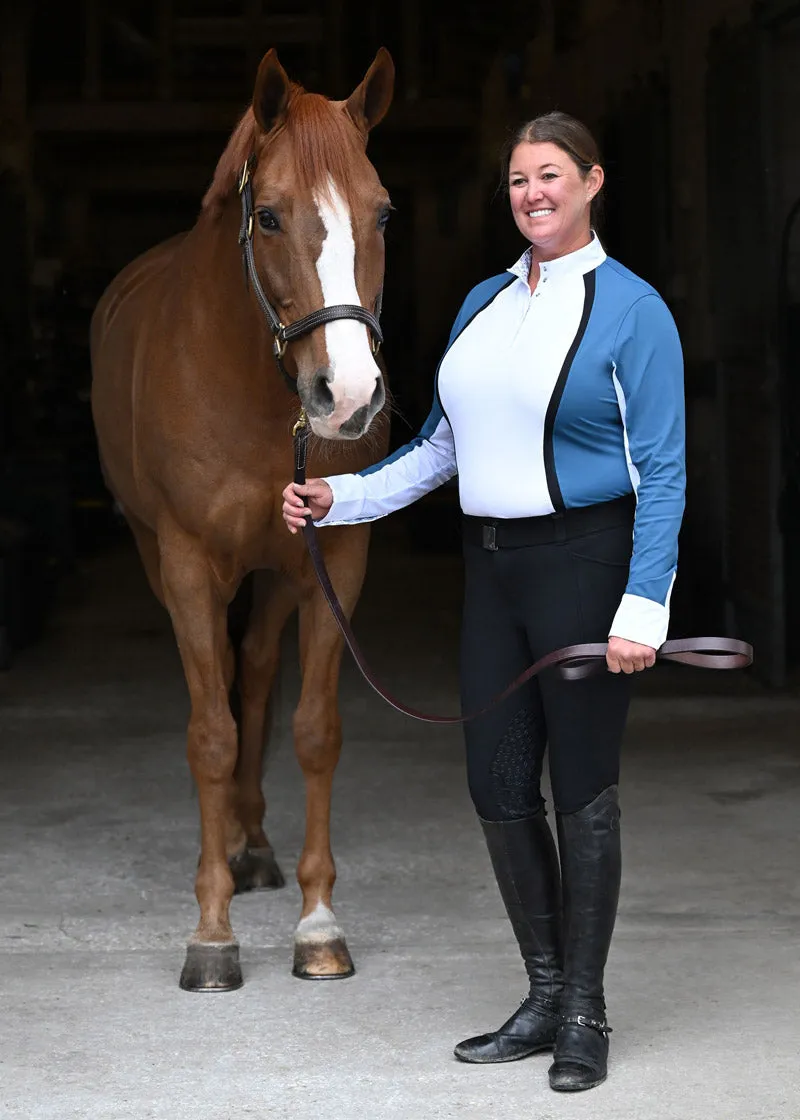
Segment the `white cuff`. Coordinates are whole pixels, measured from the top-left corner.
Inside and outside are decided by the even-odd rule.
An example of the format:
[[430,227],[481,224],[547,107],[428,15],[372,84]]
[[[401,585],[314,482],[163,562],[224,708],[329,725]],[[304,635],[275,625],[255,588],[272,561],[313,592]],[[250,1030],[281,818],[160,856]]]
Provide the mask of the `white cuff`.
[[375,516],[364,516],[365,494],[365,486],[363,477],[356,474],[343,474],[325,477],[324,481],[330,486],[333,494],[333,504],[324,518],[314,521],[315,526],[324,527],[338,525],[354,524],[379,519]]
[[669,621],[669,596],[665,605],[637,595],[624,594],[609,632],[609,637],[614,636],[645,645],[657,650],[666,640]]

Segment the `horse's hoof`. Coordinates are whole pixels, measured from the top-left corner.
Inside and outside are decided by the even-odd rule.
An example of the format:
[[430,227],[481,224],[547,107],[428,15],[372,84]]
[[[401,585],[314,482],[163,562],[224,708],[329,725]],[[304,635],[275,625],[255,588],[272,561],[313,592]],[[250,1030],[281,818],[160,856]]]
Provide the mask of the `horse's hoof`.
[[329,942],[295,942],[293,973],[295,977],[308,980],[328,980],[348,978],[355,973],[355,968],[344,939],[340,938]]
[[282,888],[286,882],[270,846],[265,848],[246,848],[229,860],[229,865],[234,881],[234,892],[238,894],[256,890],[265,890]]
[[180,988],[185,991],[196,992],[215,992],[234,991],[242,986],[243,980],[239,957],[239,945],[235,942],[218,944],[198,943],[188,944],[186,958],[179,982]]

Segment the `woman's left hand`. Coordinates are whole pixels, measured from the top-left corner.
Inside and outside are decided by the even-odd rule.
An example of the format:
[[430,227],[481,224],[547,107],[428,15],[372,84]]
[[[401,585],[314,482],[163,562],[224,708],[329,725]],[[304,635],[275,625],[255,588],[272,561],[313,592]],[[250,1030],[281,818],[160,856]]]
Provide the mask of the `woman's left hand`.
[[623,672],[629,674],[652,667],[656,659],[656,650],[649,646],[617,637],[609,637],[606,659],[608,668],[613,673]]

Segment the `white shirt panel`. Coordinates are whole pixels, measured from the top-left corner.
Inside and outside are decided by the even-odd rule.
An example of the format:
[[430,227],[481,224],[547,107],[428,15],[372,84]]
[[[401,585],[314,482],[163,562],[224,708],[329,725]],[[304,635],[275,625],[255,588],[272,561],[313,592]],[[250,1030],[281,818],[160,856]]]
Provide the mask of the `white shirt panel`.
[[464,330],[447,353],[440,368],[438,385],[441,403],[454,432],[462,511],[469,515],[502,518],[538,516],[555,512],[548,489],[544,461],[544,429],[548,407],[568,352],[578,331],[585,303],[584,273],[579,269],[551,274],[543,264],[538,286],[532,295],[527,280],[515,279]]

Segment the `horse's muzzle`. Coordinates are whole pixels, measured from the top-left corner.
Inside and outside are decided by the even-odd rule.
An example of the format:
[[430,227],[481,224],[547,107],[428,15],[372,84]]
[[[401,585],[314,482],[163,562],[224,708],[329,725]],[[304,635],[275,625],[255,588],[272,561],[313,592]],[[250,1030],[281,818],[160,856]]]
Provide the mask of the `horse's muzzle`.
[[317,370],[307,396],[306,411],[313,430],[319,435],[329,439],[355,440],[362,437],[368,429],[373,418],[383,407],[386,397],[386,393],[382,374],[378,373],[369,403],[358,406],[337,425],[337,403],[329,370]]

